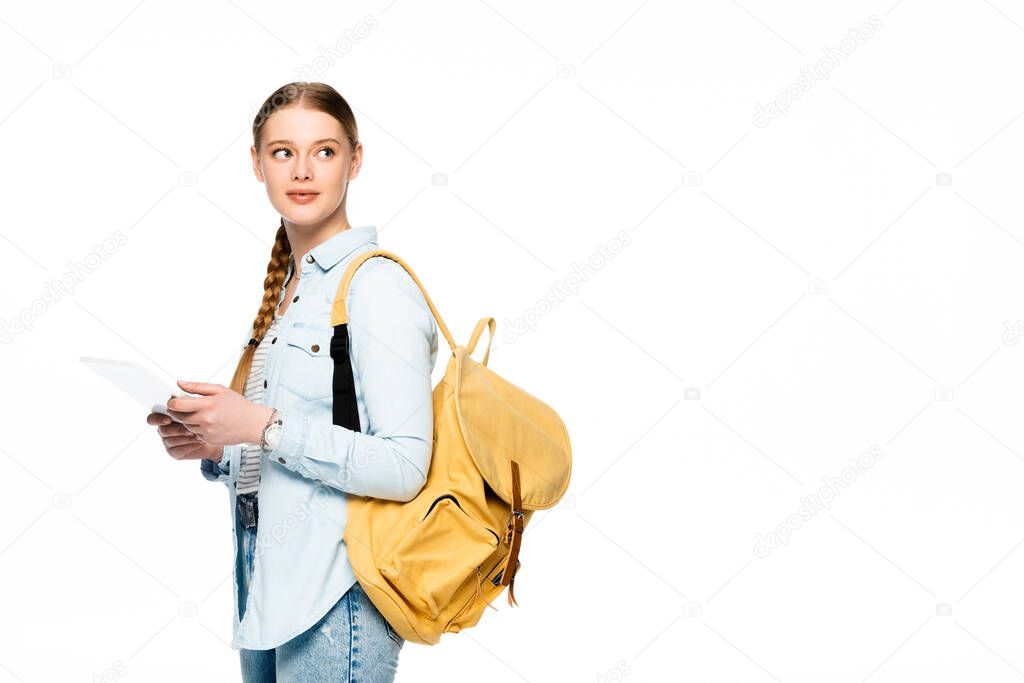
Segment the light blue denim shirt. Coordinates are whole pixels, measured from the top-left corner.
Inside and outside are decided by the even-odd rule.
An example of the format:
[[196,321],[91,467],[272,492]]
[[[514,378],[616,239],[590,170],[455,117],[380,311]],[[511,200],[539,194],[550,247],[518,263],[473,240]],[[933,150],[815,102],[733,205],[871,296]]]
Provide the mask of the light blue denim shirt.
[[[343,539],[349,494],[405,501],[413,499],[426,483],[433,441],[432,373],[438,350],[437,325],[419,287],[400,265],[383,257],[373,257],[360,267],[352,281],[348,298],[350,350],[361,432],[332,424],[331,308],[343,273],[354,255],[378,248],[376,227],[364,226],[344,230],[311,249],[300,265],[301,275],[294,297],[282,317],[277,339],[268,348],[265,367],[267,382],[263,403],[278,408],[284,424],[277,448],[261,451],[261,473],[258,495],[259,514],[253,576],[242,620],[238,618],[239,586],[234,578],[233,649],[271,649],[304,632],[321,618],[356,581]],[[200,460],[204,478],[226,483],[232,519],[236,524],[236,484],[243,444],[224,446],[222,461]],[[239,550],[235,532],[231,531],[236,560]],[[289,263],[286,279],[292,277],[293,265]],[[240,346],[249,342],[252,326]]]

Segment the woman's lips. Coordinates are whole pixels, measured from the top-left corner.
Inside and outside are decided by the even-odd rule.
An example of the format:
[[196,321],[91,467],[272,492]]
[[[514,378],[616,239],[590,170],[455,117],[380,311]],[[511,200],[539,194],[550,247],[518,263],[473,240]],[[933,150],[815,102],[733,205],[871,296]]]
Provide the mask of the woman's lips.
[[319,193],[287,193],[287,196],[294,202],[300,204],[307,204],[313,202],[319,195]]

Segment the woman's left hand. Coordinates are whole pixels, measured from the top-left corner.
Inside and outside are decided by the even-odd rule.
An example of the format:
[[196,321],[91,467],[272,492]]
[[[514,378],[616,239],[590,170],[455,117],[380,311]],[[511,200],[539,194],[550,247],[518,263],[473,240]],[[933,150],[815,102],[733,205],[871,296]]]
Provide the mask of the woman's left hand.
[[269,406],[254,403],[246,399],[240,394],[223,385],[179,380],[178,386],[188,392],[199,396],[172,397],[167,403],[168,413],[178,419],[203,442],[216,446],[232,445],[242,443],[261,443],[263,428],[269,419],[273,409]]

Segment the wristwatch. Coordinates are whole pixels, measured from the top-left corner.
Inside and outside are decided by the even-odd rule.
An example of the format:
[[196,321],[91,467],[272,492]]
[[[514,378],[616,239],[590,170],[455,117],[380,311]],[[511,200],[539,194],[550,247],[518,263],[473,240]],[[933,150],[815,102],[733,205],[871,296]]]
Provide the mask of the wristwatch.
[[277,409],[274,409],[269,420],[262,433],[261,448],[268,451],[273,451],[278,445],[283,428],[283,419]]

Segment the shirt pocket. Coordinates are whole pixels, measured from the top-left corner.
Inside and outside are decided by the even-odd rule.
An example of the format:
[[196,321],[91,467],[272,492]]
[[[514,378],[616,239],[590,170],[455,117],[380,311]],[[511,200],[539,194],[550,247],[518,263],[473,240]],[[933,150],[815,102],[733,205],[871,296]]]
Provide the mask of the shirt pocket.
[[330,344],[333,333],[333,327],[297,322],[293,324],[285,339],[282,367],[279,380],[280,385],[295,395],[308,400],[320,400],[332,397],[333,360],[330,355]]

